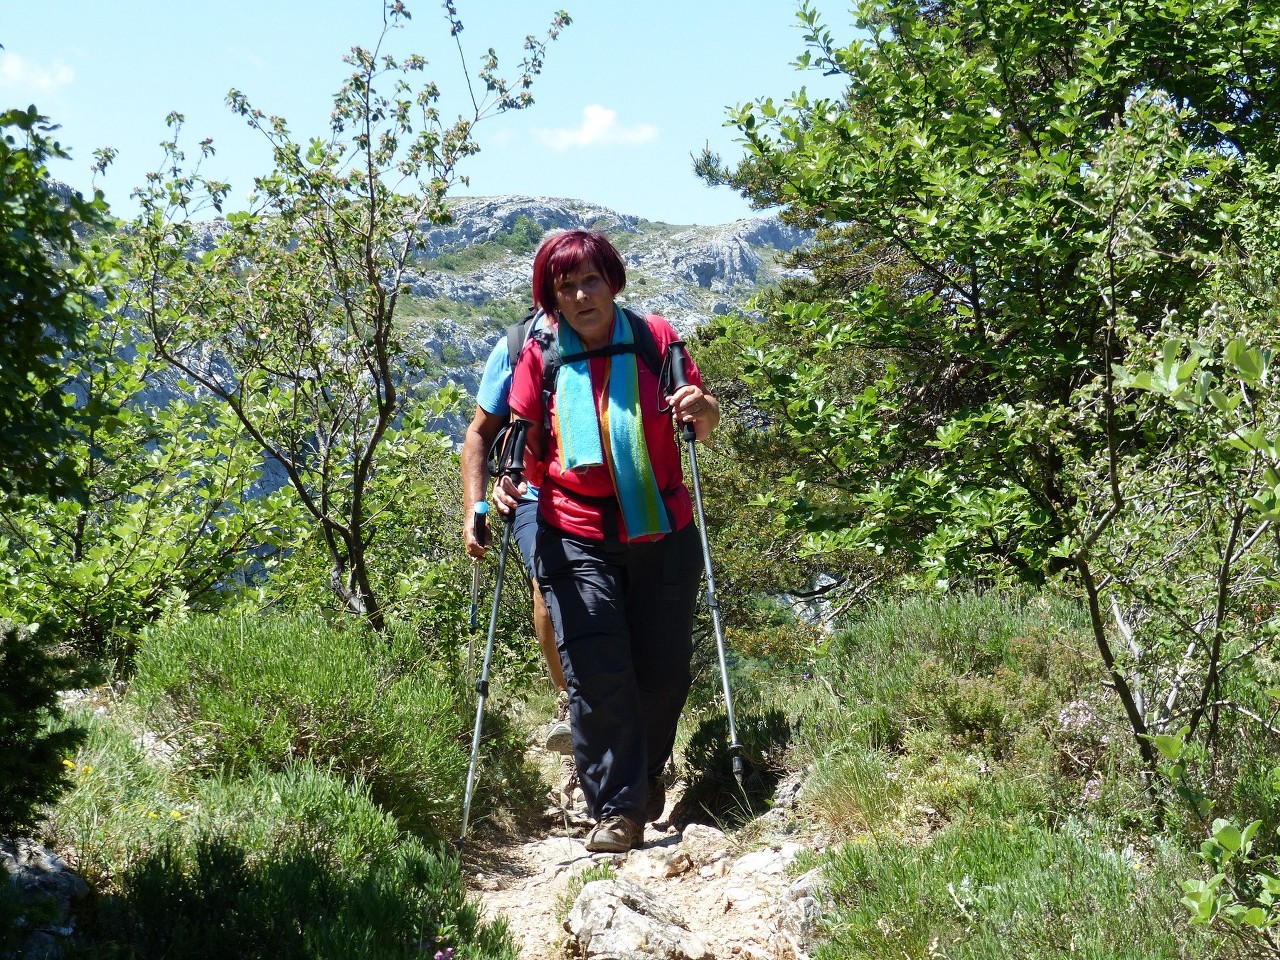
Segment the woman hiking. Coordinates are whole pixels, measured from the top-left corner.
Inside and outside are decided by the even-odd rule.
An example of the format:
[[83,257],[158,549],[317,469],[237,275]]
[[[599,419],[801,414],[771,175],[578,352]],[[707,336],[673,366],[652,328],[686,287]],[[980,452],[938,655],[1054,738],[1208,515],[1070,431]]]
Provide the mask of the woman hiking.
[[[691,360],[686,363],[687,385],[668,395],[644,354],[663,356],[680,337],[664,318],[623,311],[614,301],[625,285],[625,267],[616,249],[599,233],[576,230],[554,235],[540,247],[533,265],[533,300],[553,320],[548,330],[528,340],[515,366],[508,403],[514,415],[529,422],[525,477],[540,488],[536,573],[556,632],[557,646],[568,688],[575,758],[588,812],[597,821],[586,842],[589,852],[621,852],[643,844],[643,824],[661,818],[666,797],[661,774],[673,750],[677,723],[691,685],[692,625],[702,563],[691,497],[684,484],[675,424],[691,424],[699,441],[707,438],[719,422],[720,409]],[[526,486],[507,479],[495,486],[494,500],[501,513],[515,508]],[[545,363],[557,357],[552,378],[545,376]]]

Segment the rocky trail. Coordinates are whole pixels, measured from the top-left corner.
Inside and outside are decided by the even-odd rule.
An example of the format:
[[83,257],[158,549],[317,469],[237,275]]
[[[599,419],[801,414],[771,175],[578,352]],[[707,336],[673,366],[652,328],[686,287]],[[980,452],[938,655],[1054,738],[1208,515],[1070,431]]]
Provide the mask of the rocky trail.
[[[479,823],[461,850],[464,880],[486,919],[504,918],[522,960],[808,960],[821,912],[819,870],[802,870],[806,855],[823,851],[827,841],[814,827],[800,801],[801,783],[792,777],[777,784],[766,813],[726,830],[697,820],[710,818],[683,802],[683,783],[670,784],[662,818],[646,826],[643,847],[625,853],[591,854],[584,847],[591,825],[579,789],[569,800],[546,806],[541,821],[518,835]],[[90,890],[59,855],[32,842],[0,843],[0,882],[7,878],[22,894],[50,903],[49,918],[28,930],[14,956],[58,956],[76,929],[76,906]],[[530,760],[550,768],[558,767],[558,756],[531,748]]]
[[[463,862],[468,884],[487,918],[505,917],[523,960],[593,960],[717,960],[738,957],[754,960],[805,960],[811,946],[819,912],[817,870],[799,874],[794,863],[804,850],[820,851],[824,839],[811,830],[798,805],[799,783],[787,780],[779,787],[769,812],[729,832],[698,822],[680,823],[680,784],[669,790],[664,819],[646,826],[644,847],[624,854],[591,854],[583,846],[591,823],[582,806],[580,791],[568,808],[548,807],[544,834],[491,844],[475,843]],[[582,885],[584,871],[613,876]]]

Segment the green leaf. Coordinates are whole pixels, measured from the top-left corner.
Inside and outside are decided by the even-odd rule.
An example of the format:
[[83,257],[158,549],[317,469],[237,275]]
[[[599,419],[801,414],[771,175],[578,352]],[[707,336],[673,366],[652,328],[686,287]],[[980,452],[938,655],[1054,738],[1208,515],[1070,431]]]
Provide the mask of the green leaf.
[[1181,736],[1169,735],[1157,735],[1150,738],[1152,743],[1165,759],[1176,762],[1182,755],[1185,749],[1185,742]]
[[1243,924],[1253,927],[1256,929],[1261,929],[1267,925],[1269,918],[1268,913],[1260,907],[1255,906],[1247,910],[1239,916],[1238,921]]
[[1234,855],[1240,852],[1242,844],[1242,834],[1240,829],[1234,824],[1224,820],[1215,820],[1213,827],[1212,836],[1219,846],[1230,855]]
[[1256,385],[1261,377],[1264,369],[1262,354],[1259,350],[1252,348],[1241,338],[1236,338],[1229,343],[1226,351],[1225,358],[1228,364],[1235,373],[1248,384]]

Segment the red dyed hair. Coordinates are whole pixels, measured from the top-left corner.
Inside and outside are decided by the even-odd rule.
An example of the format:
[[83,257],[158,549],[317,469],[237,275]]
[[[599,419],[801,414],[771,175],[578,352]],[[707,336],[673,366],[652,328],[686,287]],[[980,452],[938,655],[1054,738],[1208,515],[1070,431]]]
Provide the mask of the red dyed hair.
[[591,264],[601,273],[615,296],[626,287],[625,267],[620,255],[603,234],[582,230],[570,230],[555,235],[543,243],[535,256],[532,283],[534,303],[551,317],[557,316],[555,284],[568,274]]

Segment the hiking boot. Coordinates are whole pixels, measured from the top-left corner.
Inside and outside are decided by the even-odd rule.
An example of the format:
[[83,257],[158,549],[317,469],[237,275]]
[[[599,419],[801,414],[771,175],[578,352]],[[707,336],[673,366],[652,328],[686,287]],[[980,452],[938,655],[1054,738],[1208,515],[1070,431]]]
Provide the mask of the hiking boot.
[[559,778],[552,795],[557,805],[566,810],[570,809],[573,805],[574,798],[579,782],[578,774],[574,757],[570,755],[561,757]]
[[614,815],[601,820],[592,830],[588,837],[585,845],[588,852],[625,852],[643,845],[643,826],[621,815]]
[[548,751],[568,755],[573,753],[572,730],[569,721],[569,699],[566,691],[562,691],[558,694],[556,712],[548,728],[543,748]]
[[660,820],[665,809],[665,783],[660,776],[649,779],[647,787],[647,798],[645,810],[645,823],[653,823]]

